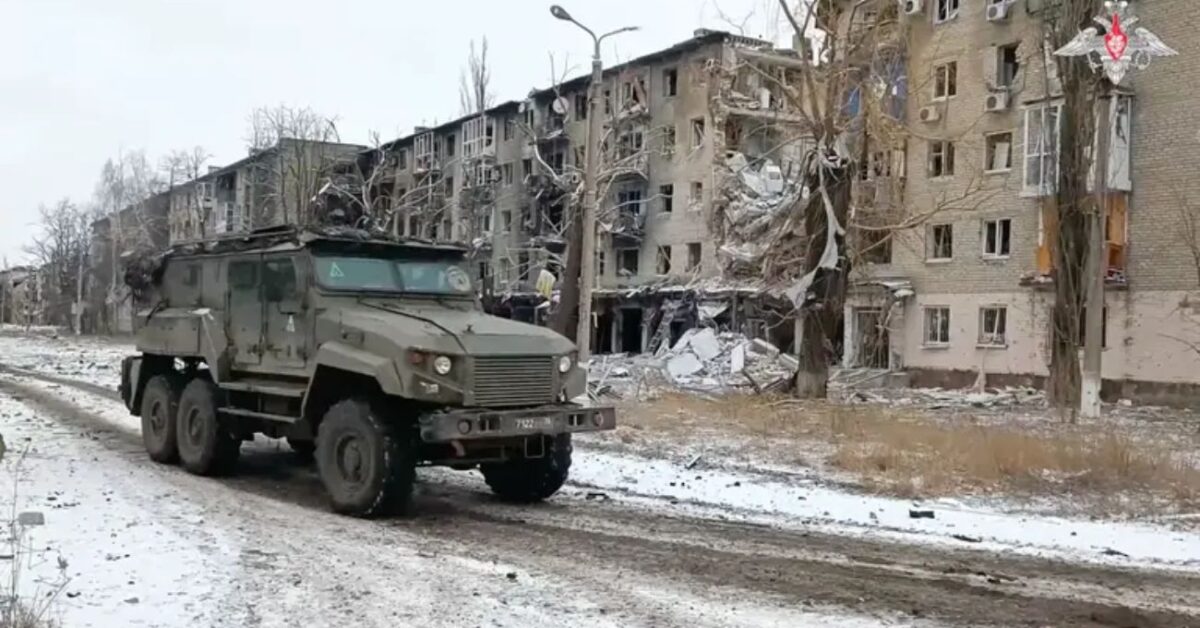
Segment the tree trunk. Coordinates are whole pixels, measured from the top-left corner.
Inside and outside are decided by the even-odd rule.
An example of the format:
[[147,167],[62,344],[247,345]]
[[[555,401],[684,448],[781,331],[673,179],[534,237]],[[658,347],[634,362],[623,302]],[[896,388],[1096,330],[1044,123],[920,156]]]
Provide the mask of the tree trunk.
[[[836,358],[833,349],[833,341],[839,332],[839,321],[846,292],[849,263],[845,248],[845,239],[843,233],[833,233],[822,195],[818,192],[821,182],[814,170],[807,182],[810,190],[814,190],[804,208],[805,233],[809,236],[805,267],[806,272],[816,271],[808,292],[813,297],[804,301],[798,313],[796,346],[800,365],[795,380],[797,396],[803,398],[822,398],[826,396],[830,365]],[[825,169],[824,183],[837,225],[844,229],[849,214],[851,185],[850,171],[846,167]],[[821,268],[821,262],[829,237],[834,237],[837,254],[837,268]]]

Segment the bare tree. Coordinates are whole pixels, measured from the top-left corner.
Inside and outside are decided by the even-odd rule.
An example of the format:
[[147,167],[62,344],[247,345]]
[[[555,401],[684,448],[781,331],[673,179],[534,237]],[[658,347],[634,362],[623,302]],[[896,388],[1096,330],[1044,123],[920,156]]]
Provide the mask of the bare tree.
[[488,42],[485,35],[477,49],[474,39],[470,44],[470,50],[466,66],[460,76],[460,114],[464,116],[474,113],[481,113],[493,106],[496,97],[490,88],[491,78],[491,71],[488,60]]
[[81,269],[86,268],[90,242],[90,214],[68,199],[63,199],[52,205],[39,207],[40,229],[29,251],[38,264],[46,279],[45,293],[43,297],[43,315],[50,324],[69,326],[78,333],[81,322],[79,315],[72,315],[73,304],[80,306],[79,300],[82,293],[85,276]]
[[297,108],[281,105],[256,109],[250,116],[247,143],[249,153],[263,157],[251,163],[251,180],[255,193],[251,203],[255,214],[249,218],[252,227],[280,224],[311,224],[315,217],[311,214],[332,170],[354,158],[358,147],[341,144],[335,118],[319,114],[308,108]]

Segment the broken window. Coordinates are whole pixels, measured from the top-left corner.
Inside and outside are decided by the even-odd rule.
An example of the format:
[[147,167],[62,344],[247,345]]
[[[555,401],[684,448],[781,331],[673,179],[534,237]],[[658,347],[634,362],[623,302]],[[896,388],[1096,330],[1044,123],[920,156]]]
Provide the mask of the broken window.
[[934,88],[933,99],[940,100],[955,96],[957,93],[957,63],[953,61],[934,66]]
[[444,180],[444,189],[446,195],[451,196],[455,193],[455,180],[453,176],[447,176]]
[[673,210],[673,198],[674,188],[673,184],[668,184],[666,185],[661,185],[659,189],[659,193],[662,200],[661,207],[661,211],[664,213],[671,213]]
[[950,341],[950,309],[946,307],[925,307],[924,312],[924,345],[931,346],[947,345]]
[[532,128],[535,122],[535,114],[534,103],[528,101],[524,106],[524,122],[527,127]]
[[678,72],[676,68],[668,68],[663,71],[663,95],[666,97],[673,97],[677,95],[678,79]]
[[628,215],[641,215],[642,211],[643,193],[641,189],[633,188],[619,190],[617,196],[618,211],[623,214]]
[[943,23],[953,19],[959,14],[960,0],[934,0],[935,4],[935,9],[933,19],[935,24]]
[[927,260],[948,260],[953,258],[953,234],[952,225],[948,224],[930,225],[928,241]]
[[533,173],[533,163],[532,159],[524,159],[522,162],[522,175],[524,180],[527,180]]
[[587,119],[588,111],[588,94],[586,93],[579,93],[574,95],[574,105],[575,119],[581,121]]
[[692,133],[692,147],[697,148],[703,146],[705,139],[706,132],[705,127],[705,119],[701,117],[702,118],[696,118],[691,121]]
[[513,185],[514,181],[514,171],[513,164],[509,163],[501,165],[503,185],[508,186]]
[[892,260],[892,233],[885,229],[872,228],[860,230],[861,249],[860,253],[864,262],[876,264],[890,264]]
[[456,153],[456,148],[457,140],[456,135],[452,134],[447,137],[446,142],[446,153],[447,157],[454,157]]
[[501,213],[501,227],[504,232],[510,232],[512,229],[512,210],[502,210]]
[[1058,146],[1060,133],[1062,103],[1028,108],[1025,113],[1024,176],[1023,194],[1034,196],[1044,196],[1054,193],[1057,187]]
[[400,148],[397,153],[397,170],[404,170],[407,168],[408,158],[408,150],[405,148]]
[[657,251],[656,270],[658,275],[669,275],[671,268],[671,250],[669,246],[658,246]]
[[503,134],[504,141],[511,141],[515,136],[516,120],[510,117],[505,119]]
[[603,277],[606,271],[606,256],[605,251],[601,250],[597,254],[597,272],[598,276]]
[[986,135],[985,172],[1003,172],[1011,169],[1012,153],[1012,136],[1011,132]]
[[687,266],[687,272],[695,272],[700,270],[702,259],[702,247],[701,243],[689,243],[687,246],[688,255]]
[[547,163],[555,174],[562,174],[564,170],[566,156],[564,152],[558,151],[548,156]]
[[612,113],[612,99],[611,90],[605,90],[603,95],[604,101],[604,110],[606,116]]
[[618,145],[618,159],[626,159],[632,157],[642,150],[643,144],[643,134],[639,131],[633,131],[622,135],[619,140]]
[[673,155],[675,151],[677,139],[676,134],[676,128],[672,125],[662,127],[662,135],[663,155]]
[[699,209],[701,204],[703,203],[703,183],[698,181],[691,182],[690,191],[690,203],[693,209]]
[[996,81],[998,87],[1013,88],[1020,65],[1018,55],[1018,44],[1012,44],[997,48],[996,71]]
[[1007,308],[1003,306],[989,306],[980,308],[980,327],[978,344],[982,346],[1007,346],[1006,338]]
[[623,249],[618,251],[618,268],[619,274],[629,276],[635,276],[638,274],[639,258],[639,249],[633,248]]
[[953,142],[941,140],[936,140],[929,143],[928,174],[929,178],[946,177],[954,175],[955,147]]
[[407,203],[408,190],[404,187],[397,188],[397,204],[403,205]]
[[517,272],[519,281],[528,281],[530,277],[530,269],[529,254],[525,251],[518,252]]
[[988,257],[1006,257],[1010,256],[1011,240],[1011,219],[984,220],[983,233],[983,256]]

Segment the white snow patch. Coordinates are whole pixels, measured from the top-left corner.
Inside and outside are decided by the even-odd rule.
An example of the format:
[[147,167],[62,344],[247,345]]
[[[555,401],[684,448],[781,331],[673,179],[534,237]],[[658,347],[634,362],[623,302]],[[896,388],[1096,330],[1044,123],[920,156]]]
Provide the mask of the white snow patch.
[[[1174,531],[1151,525],[1010,514],[983,507],[971,508],[956,500],[937,500],[917,504],[907,500],[856,494],[820,485],[811,479],[791,478],[787,481],[754,473],[717,470],[687,470],[682,463],[614,454],[576,446],[582,454],[573,460],[572,481],[583,485],[707,507],[730,509],[746,515],[766,515],[776,525],[817,525],[835,533],[866,534],[901,538],[910,541],[934,542],[1067,558],[1081,561],[1144,566],[1169,566],[1200,571],[1200,534]],[[910,517],[911,510],[933,511],[934,519]],[[954,539],[954,534],[979,540],[975,543]]]

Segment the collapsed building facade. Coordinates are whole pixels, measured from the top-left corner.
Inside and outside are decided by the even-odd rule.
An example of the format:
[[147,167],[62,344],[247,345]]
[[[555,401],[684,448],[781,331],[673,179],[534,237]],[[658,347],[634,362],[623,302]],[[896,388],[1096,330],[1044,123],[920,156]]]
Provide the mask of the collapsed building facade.
[[[781,81],[769,80],[796,63],[795,51],[774,49],[768,42],[704,29],[686,41],[605,70],[599,108],[605,119],[600,164],[593,352],[652,352],[703,321],[789,345],[792,329],[783,300],[770,297],[753,277],[729,278],[711,219],[714,206],[728,202],[727,186],[743,186],[741,175],[763,184],[749,194],[775,204],[792,192],[802,142],[797,142]],[[391,225],[396,235],[469,242],[485,302],[494,313],[542,323],[553,306],[543,283],[562,274],[571,218],[582,200],[590,77],[584,76],[531,92],[528,96],[391,141],[375,159],[387,171],[373,178],[374,197],[393,207]]]

